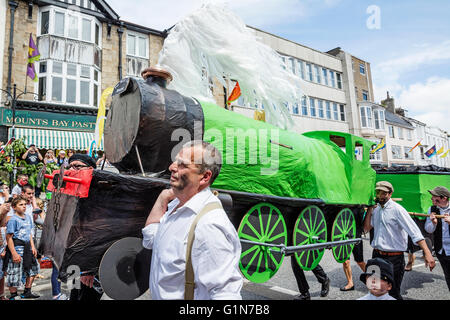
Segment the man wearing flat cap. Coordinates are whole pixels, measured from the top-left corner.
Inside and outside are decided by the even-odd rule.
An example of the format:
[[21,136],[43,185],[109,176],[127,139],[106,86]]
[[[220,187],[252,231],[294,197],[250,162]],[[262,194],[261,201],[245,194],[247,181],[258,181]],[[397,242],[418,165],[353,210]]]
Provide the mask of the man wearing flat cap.
[[[438,259],[443,269],[447,285],[450,291],[450,240],[449,229],[450,223],[450,208],[449,204],[450,192],[445,186],[439,186],[429,191],[433,205],[428,210],[429,217],[427,217],[425,224],[425,230],[430,233],[433,233],[434,237],[434,248]],[[436,215],[442,215],[442,218],[437,218]]]
[[394,282],[389,294],[397,300],[403,300],[400,294],[400,289],[405,267],[404,252],[407,251],[408,241],[408,235],[411,237],[412,241],[420,247],[423,251],[426,265],[432,270],[435,265],[435,261],[429,249],[419,228],[407,212],[402,206],[391,199],[394,189],[391,183],[387,181],[378,181],[375,188],[377,205],[369,208],[364,221],[364,231],[369,232],[373,227],[374,231],[374,236],[371,245],[373,248],[372,258],[378,257],[389,261],[393,264],[394,272]]

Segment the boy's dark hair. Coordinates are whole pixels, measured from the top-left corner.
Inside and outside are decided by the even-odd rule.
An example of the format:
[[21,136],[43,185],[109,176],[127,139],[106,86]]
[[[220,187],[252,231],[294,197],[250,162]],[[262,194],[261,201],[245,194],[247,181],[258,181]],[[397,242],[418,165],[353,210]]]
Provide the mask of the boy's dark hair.
[[11,206],[13,208],[15,208],[20,201],[24,201],[27,202],[27,198],[26,200],[25,198],[21,196],[17,196],[16,198],[12,199]]
[[33,191],[36,189],[30,184],[25,184],[25,185],[20,188],[22,188],[22,192],[25,192],[26,189]]

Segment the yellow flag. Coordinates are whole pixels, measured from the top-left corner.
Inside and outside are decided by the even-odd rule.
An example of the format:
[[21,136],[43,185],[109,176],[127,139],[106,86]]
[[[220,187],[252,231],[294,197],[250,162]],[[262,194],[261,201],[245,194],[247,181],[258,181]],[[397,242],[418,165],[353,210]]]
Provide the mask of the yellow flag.
[[107,87],[102,93],[98,110],[96,124],[94,138],[95,144],[97,148],[99,147],[103,136],[104,125],[106,110],[106,102],[108,98],[112,93],[114,89],[114,87]]
[[437,152],[436,154],[438,155],[444,152],[444,147],[441,147]]
[[254,118],[255,120],[259,120],[265,122],[265,111],[263,110],[255,110],[254,114]]
[[440,158],[445,158],[448,154],[450,150],[450,149],[446,151]]

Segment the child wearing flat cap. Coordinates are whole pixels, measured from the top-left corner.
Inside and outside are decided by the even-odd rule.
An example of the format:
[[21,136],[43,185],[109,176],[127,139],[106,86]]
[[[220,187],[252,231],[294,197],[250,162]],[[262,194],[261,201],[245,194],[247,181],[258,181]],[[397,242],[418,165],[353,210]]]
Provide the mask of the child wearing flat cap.
[[394,282],[394,276],[393,267],[392,263],[388,261],[381,258],[375,258],[368,260],[366,268],[366,272],[361,274],[360,279],[366,285],[369,290],[368,294],[356,300],[397,300],[388,294],[391,289]]

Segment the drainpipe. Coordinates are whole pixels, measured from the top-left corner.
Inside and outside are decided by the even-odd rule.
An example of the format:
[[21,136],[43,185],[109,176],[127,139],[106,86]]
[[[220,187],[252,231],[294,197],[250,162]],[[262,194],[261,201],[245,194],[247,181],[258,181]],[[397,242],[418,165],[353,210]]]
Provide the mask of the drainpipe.
[[122,78],[122,35],[124,31],[123,26],[123,22],[120,22],[120,25],[117,31],[118,32],[119,40],[119,66],[118,64],[119,80],[123,79]]
[[10,22],[10,35],[9,40],[8,55],[9,53],[8,60],[8,70],[7,87],[7,91],[11,96],[11,88],[12,66],[12,56],[14,49],[13,43],[14,35],[13,37],[14,29],[14,15],[15,11],[18,6],[18,3],[14,1],[9,1],[10,11],[10,17],[11,15]]

